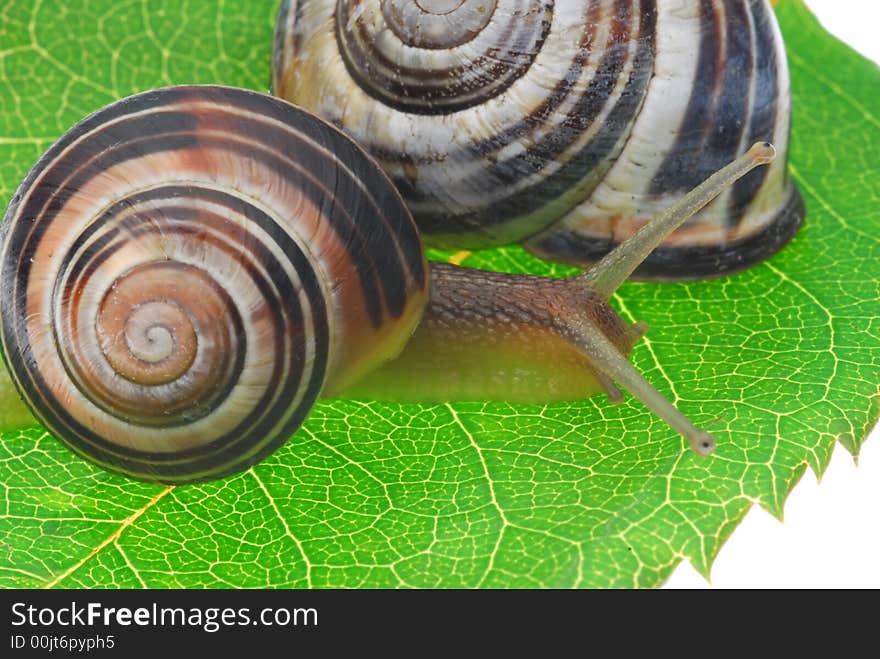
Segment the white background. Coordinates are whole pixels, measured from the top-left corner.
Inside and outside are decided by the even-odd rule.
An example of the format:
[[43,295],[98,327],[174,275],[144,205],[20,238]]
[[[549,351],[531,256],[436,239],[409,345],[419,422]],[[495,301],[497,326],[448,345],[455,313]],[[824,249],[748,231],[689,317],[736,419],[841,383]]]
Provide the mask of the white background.
[[[754,507],[721,550],[712,570],[711,586],[684,560],[665,586],[673,588],[880,588],[880,427],[876,427],[863,447],[857,468],[848,452],[838,445],[820,485],[811,471],[807,471],[788,499],[785,508],[785,522],[781,523],[762,509]],[[876,35],[880,20],[880,2],[876,0],[805,0],[828,30],[866,56],[880,63],[880,38]],[[876,133],[868,139],[878,140]]]

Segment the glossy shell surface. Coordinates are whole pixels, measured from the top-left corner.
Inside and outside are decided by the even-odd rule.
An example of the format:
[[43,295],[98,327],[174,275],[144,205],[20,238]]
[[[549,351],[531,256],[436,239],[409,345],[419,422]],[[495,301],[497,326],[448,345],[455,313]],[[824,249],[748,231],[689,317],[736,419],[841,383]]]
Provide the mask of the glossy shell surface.
[[758,141],[772,141],[781,155],[774,165],[751,174],[678,231],[643,265],[642,274],[671,278],[713,275],[742,268],[770,255],[787,242],[803,220],[803,205],[786,172],[790,109],[788,73],[781,36],[767,0],[493,0],[285,0],[279,12],[275,43],[273,92],[315,112],[349,133],[379,161],[402,193],[429,245],[471,248],[520,241],[543,258],[581,265],[594,261],[713,172]]
[[292,435],[321,393],[331,391],[400,350],[419,317],[426,298],[427,275],[417,232],[394,187],[359,148],[333,127],[276,98],[233,88],[192,86],[160,89],[121,100],[82,120],[55,143],[30,172],[14,196],[2,224],[2,268],[0,272],[3,350],[14,381],[39,420],[72,450],[106,468],[138,479],[176,483],[211,479],[243,469],[266,456]]

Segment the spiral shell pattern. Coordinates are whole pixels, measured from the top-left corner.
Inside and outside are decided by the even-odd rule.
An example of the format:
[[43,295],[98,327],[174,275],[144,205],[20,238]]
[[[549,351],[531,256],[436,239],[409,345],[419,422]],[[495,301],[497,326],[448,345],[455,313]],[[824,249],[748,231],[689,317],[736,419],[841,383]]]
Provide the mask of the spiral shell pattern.
[[637,272],[642,278],[683,279],[720,275],[743,269],[772,255],[792,239],[806,214],[801,196],[786,172],[791,114],[789,76],[781,34],[768,0],[702,0],[698,2],[658,0],[654,68],[641,111],[629,131],[626,144],[596,188],[557,222],[525,243],[526,248],[542,258],[578,265],[595,261],[639,230],[642,226],[755,142],[771,141],[780,155],[771,166],[751,172],[677,231],[650,255]]
[[420,315],[427,283],[418,235],[402,202],[382,173],[358,147],[332,127],[278,99],[230,87],[172,87],[137,95],[108,106],[77,124],[40,159],[16,192],[2,225],[2,344],[12,376],[27,403],[51,433],[77,453],[107,469],[141,480],[177,483],[217,478],[255,464],[287,440],[302,422],[318,396],[398,351]]
[[789,124],[788,75],[781,38],[768,0],[285,0],[278,15],[272,91],[319,114],[351,135],[376,157],[403,195],[429,245],[475,248],[530,239],[525,247],[547,259],[584,265],[604,254],[687,191],[757,141],[773,141],[782,157],[768,170],[754,173],[680,229],[643,269],[659,276],[706,275],[766,258],[792,236],[804,214],[800,198],[785,173]]
[[[395,109],[422,114],[446,114],[477,105],[505,90],[530,66],[549,30],[549,3],[531,7],[521,1],[521,10],[513,13],[497,12],[498,0],[389,0],[382,3],[339,3],[335,17],[336,38],[349,73],[367,93]],[[496,30],[505,34],[501,43],[495,35]]]

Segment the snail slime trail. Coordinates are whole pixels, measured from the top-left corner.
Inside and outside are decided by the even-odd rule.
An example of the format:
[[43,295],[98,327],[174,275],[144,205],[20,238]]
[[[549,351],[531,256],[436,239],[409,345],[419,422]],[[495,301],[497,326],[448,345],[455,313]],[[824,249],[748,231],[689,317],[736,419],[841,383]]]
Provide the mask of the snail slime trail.
[[631,367],[626,356],[646,328],[625,323],[607,299],[669,233],[749,170],[772,159],[773,148],[760,144],[689,193],[584,274],[566,279],[506,275],[426,262],[418,231],[400,194],[371,157],[338,128],[278,98],[241,89],[208,85],[170,87],[141,93],[109,105],[76,124],[41,157],[16,191],[0,226],[0,341],[13,384],[37,419],[72,452],[110,471],[144,481],[178,484],[216,479],[244,470],[272,453],[295,433],[318,398],[345,392],[420,401],[501,400],[538,402],[579,399],[602,390],[616,403],[626,389],[685,437],[700,455],[711,451],[715,440],[696,428]]
[[479,0],[416,2],[408,0],[284,0],[277,16],[272,92],[342,127],[378,161],[402,194],[428,246],[467,249],[518,242],[544,260],[584,267],[595,262],[706,178],[760,140],[773,142],[780,156],[775,163],[743,177],[655,248],[634,273],[637,278],[661,280],[707,278],[736,272],[767,259],[789,241],[801,224],[806,209],[786,170],[791,110],[788,70],[783,41],[769,0]]

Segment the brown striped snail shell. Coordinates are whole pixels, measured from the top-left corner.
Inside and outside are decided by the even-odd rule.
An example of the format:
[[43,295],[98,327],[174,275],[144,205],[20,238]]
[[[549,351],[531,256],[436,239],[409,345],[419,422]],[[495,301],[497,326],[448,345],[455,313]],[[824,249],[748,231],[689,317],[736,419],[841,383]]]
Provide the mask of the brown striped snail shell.
[[340,130],[282,100],[247,90],[213,86],[180,86],[145,92],[111,104],[75,125],[41,157],[15,193],[0,228],[0,340],[13,383],[37,418],[72,451],[104,468],[140,480],[170,483],[200,482],[241,471],[270,454],[296,431],[317,398],[343,391],[391,400],[571,400],[604,391],[614,403],[623,397],[615,382],[636,396],[706,456],[715,441],[675,409],[627,362],[630,349],[646,328],[626,324],[608,303],[610,296],[667,234],[739,177],[774,158],[773,148],[760,144],[710,178],[583,275],[559,279],[489,273],[426,261],[415,225],[401,197],[376,163]]
[[772,140],[781,156],[772,166],[751,173],[673,234],[635,273],[644,278],[674,279],[714,276],[740,270],[771,256],[795,234],[805,213],[801,198],[786,172],[790,116],[789,78],[783,42],[768,0],[284,0],[278,16],[273,71],[273,92],[320,115],[352,136],[375,157],[402,193],[427,244],[440,247],[473,248],[523,241],[525,248],[544,259],[582,266],[596,261],[691,188],[759,140]]
[[81,121],[54,144],[28,174],[11,202],[2,225],[2,342],[14,381],[37,418],[72,450],[108,469],[140,479],[173,482],[216,478],[256,463],[290,437],[320,394],[335,391],[399,350],[417,322],[427,297],[427,273],[418,235],[403,204],[368,157],[339,132],[282,101],[249,91],[216,87],[177,87],[143,93],[110,105]]

